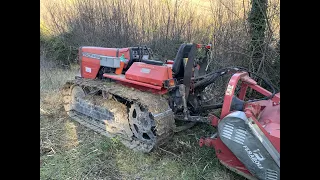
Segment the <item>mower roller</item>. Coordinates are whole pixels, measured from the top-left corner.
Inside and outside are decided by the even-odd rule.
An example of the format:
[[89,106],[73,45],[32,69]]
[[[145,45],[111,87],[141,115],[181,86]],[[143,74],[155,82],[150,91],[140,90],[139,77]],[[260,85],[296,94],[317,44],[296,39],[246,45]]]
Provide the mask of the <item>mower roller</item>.
[[[153,60],[153,54],[150,48],[146,47],[111,48],[84,46],[79,48],[80,73],[72,80],[66,82],[62,89],[65,110],[70,117],[85,126],[108,137],[118,137],[125,146],[131,149],[147,153],[165,143],[177,132],[191,127],[196,123],[206,123],[213,126],[218,130],[209,137],[200,137],[199,146],[213,147],[220,162],[228,168],[249,179],[280,180],[280,95],[269,82],[257,75],[242,68],[236,67],[229,67],[206,73],[207,59],[211,45],[183,43],[180,47],[174,60],[159,61]],[[226,87],[223,103],[213,104],[205,90],[220,77],[230,75],[231,77]],[[257,99],[251,99],[246,97],[249,87],[263,98]],[[270,91],[260,86],[252,76],[259,78],[269,86]],[[196,51],[204,51],[206,55],[196,59]],[[213,114],[213,110],[221,109],[220,117]],[[181,126],[176,126],[176,121],[186,122]]]

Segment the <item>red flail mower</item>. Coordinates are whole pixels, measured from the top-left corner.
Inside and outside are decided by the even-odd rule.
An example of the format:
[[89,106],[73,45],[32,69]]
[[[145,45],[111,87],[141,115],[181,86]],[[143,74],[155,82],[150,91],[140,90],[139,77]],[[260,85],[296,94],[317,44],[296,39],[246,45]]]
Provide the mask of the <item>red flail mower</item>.
[[[270,83],[256,74],[239,67],[229,67],[210,72],[206,72],[211,45],[187,44],[182,44],[173,60],[157,61],[152,59],[153,55],[151,49],[145,46],[124,48],[79,47],[80,74],[66,83],[62,89],[65,110],[75,120],[87,127],[108,137],[117,136],[125,146],[136,151],[149,152],[168,141],[175,132],[183,130],[192,126],[196,123],[206,123],[215,127],[217,131],[213,132],[212,136],[200,138],[199,144],[214,148],[217,156],[221,163],[235,172],[249,179],[255,179],[276,180],[280,179],[280,95]],[[222,103],[213,103],[212,97],[208,91],[209,85],[213,84],[220,77],[229,75],[231,77],[226,87]],[[253,92],[261,99],[254,99],[246,97]],[[265,83],[267,90],[257,83],[259,79]],[[203,51],[205,55],[196,58],[197,51]],[[214,115],[213,111],[216,111],[221,108],[220,116]],[[184,121],[184,125],[177,126],[176,121]]]

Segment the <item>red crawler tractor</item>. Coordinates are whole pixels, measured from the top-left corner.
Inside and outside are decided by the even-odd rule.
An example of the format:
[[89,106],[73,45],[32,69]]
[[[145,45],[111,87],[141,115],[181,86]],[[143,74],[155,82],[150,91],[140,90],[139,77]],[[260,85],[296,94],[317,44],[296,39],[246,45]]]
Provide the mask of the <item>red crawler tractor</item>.
[[[260,86],[251,76],[256,75],[241,68],[225,68],[212,72],[206,72],[205,68],[207,61],[206,57],[200,58],[195,58],[197,47],[209,53],[210,45],[182,44],[179,49],[174,60],[160,61],[152,60],[152,50],[146,47],[113,48],[91,47],[83,47],[79,48],[80,73],[75,79],[67,82],[63,88],[64,102],[65,109],[70,117],[87,127],[92,129],[108,137],[117,136],[128,148],[144,152],[149,152],[158,146],[166,142],[172,136],[174,132],[182,130],[198,122],[207,123],[217,128],[217,132],[210,137],[201,138],[199,144],[213,147],[221,163],[230,169],[250,179],[280,180],[280,93],[276,93],[271,84],[261,78],[270,87],[271,92]],[[232,75],[225,92],[223,103],[214,105],[204,90],[218,78],[227,74]],[[247,99],[246,94],[248,87],[257,92],[264,98],[258,99]],[[186,125],[177,127],[174,121],[186,121]],[[211,112],[215,109],[221,109],[220,117],[216,116]]]

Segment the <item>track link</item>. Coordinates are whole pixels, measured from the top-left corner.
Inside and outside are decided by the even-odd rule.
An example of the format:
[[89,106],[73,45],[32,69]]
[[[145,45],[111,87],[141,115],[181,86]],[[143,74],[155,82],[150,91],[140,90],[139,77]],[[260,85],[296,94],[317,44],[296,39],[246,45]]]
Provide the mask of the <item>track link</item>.
[[[69,81],[63,86],[62,91],[65,109],[68,115],[73,119],[83,125],[107,137],[119,137],[122,143],[129,148],[138,151],[145,152],[149,152],[153,149],[163,144],[172,137],[174,128],[175,126],[173,113],[169,107],[165,97],[147,92],[145,92],[112,82],[107,82],[99,80],[91,80],[81,78]],[[155,126],[156,141],[151,143],[143,141],[134,136],[130,128],[128,117],[129,105],[136,104],[151,113]],[[72,90],[75,87],[79,87],[90,92],[102,92],[102,94],[98,96],[87,94],[85,98],[77,103],[77,107],[81,109],[82,105],[90,109],[91,116],[76,111],[73,103]],[[94,104],[89,101],[85,102],[88,96],[93,96],[101,102],[109,102],[107,103],[103,103],[103,106]],[[114,119],[114,121],[98,121],[94,117],[101,117],[104,119]],[[107,112],[111,109],[117,109],[114,113]],[[120,99],[125,101],[116,101]],[[112,114],[117,116],[113,118]],[[102,109],[101,107],[105,108],[106,110]]]

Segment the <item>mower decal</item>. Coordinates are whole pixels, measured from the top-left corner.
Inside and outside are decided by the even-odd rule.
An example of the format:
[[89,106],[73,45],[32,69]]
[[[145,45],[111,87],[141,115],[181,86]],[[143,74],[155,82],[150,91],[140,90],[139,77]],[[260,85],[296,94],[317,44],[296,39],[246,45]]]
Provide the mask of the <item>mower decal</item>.
[[265,159],[261,154],[259,149],[257,149],[253,151],[253,153],[258,160],[261,161],[265,160]]
[[222,136],[226,138],[231,140],[231,139],[233,132],[233,128],[234,130],[233,124],[228,124],[230,123],[226,124],[223,128],[222,132]]
[[226,123],[222,130],[222,132],[221,136],[226,138],[239,144],[243,145],[247,137],[246,136],[247,132],[248,131],[237,128],[232,127],[235,125],[228,123]]
[[140,72],[148,74],[150,73],[151,69],[146,68],[142,68]]
[[243,145],[244,141],[246,140],[246,136],[247,132],[245,131],[246,130],[236,129],[236,131],[234,139],[235,141]]
[[99,59],[101,58],[101,56],[97,54],[87,53],[88,52],[84,52],[83,51],[82,56],[90,58]]
[[85,67],[85,71],[89,73],[91,73],[91,68],[87,67]]
[[261,154],[259,149],[257,149],[252,152],[247,146],[243,146],[249,157],[252,161],[253,162],[256,164],[259,169],[263,169],[263,167],[260,162],[261,161],[265,160],[265,159]]
[[234,86],[233,85],[229,85],[227,86],[226,95],[231,95],[232,91]]

